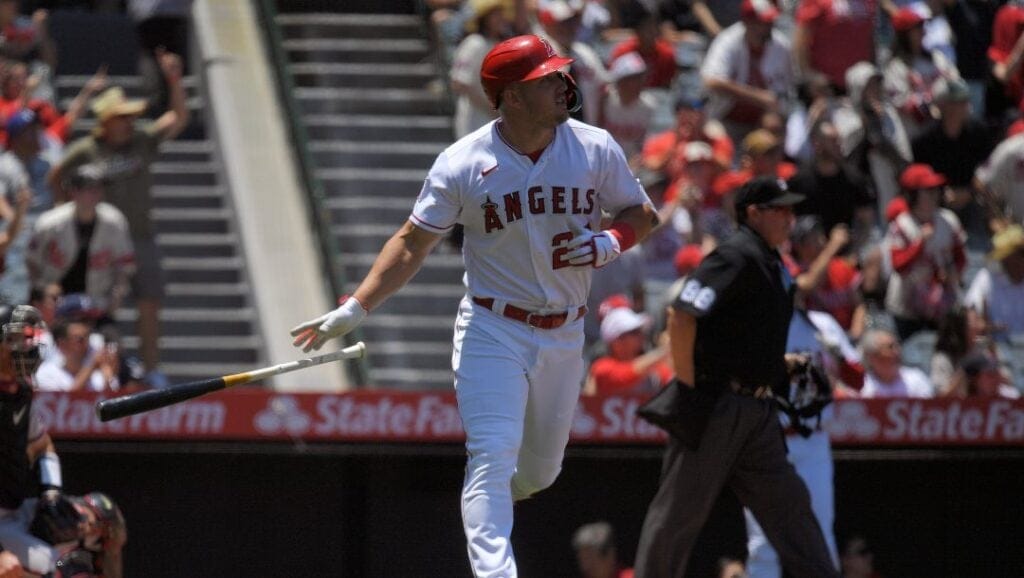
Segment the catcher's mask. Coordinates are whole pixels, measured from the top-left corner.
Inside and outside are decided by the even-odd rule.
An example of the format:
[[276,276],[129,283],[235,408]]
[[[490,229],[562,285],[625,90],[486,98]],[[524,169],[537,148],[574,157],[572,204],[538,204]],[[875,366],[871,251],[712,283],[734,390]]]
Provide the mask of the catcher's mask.
[[16,376],[25,379],[30,378],[36,371],[41,363],[40,341],[46,330],[46,326],[39,311],[34,307],[27,305],[19,305],[14,308],[9,321],[2,326],[2,344],[9,355],[13,371]]

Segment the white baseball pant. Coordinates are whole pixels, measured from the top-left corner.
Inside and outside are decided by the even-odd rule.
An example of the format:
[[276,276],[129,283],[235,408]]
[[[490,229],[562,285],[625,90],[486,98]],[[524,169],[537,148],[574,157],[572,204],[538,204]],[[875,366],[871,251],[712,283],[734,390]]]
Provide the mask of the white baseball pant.
[[462,301],[455,325],[453,363],[457,401],[466,436],[468,458],[462,496],[462,515],[471,567],[476,578],[517,578],[517,571],[510,540],[513,523],[513,502],[527,497],[551,485],[559,473],[583,379],[583,319],[570,319],[561,328],[539,329],[499,315],[467,299]]

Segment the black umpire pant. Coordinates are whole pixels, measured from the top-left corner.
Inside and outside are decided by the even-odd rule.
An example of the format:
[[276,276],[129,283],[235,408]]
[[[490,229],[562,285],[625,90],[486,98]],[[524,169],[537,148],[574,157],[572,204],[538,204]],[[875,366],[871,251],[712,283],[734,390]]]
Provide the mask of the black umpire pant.
[[715,402],[696,451],[688,449],[674,436],[670,436],[662,468],[660,487],[650,506],[642,529],[635,566],[636,578],[683,578],[694,545],[722,489],[727,485],[758,520],[788,573],[796,578],[840,578],[823,537],[822,531],[813,514],[807,489],[787,459],[784,436],[776,409],[770,401],[725,392]]

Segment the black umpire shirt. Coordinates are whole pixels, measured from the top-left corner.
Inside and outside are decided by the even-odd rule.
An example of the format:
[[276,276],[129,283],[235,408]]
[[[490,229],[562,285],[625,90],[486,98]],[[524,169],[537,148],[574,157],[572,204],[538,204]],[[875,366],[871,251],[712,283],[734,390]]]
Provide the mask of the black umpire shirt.
[[778,253],[750,228],[741,224],[738,230],[707,256],[689,277],[672,306],[697,318],[697,327],[694,357],[696,386],[703,391],[723,391],[731,381],[747,387],[770,386],[778,392],[786,389],[789,381],[784,359],[789,325],[793,309],[793,282]]

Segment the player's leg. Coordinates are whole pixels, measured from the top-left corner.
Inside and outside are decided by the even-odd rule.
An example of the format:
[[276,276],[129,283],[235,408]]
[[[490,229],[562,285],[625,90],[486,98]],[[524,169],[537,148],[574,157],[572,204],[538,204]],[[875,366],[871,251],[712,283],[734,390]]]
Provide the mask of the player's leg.
[[[785,440],[775,411],[762,403],[761,418],[758,428],[752,432],[737,462],[730,484],[743,504],[751,510],[778,554],[786,571],[796,578],[838,578],[839,574],[834,566],[819,525],[811,509],[810,498],[806,486],[786,457]],[[757,404],[762,402],[742,397],[742,402]]]
[[635,567],[637,578],[677,578],[683,576],[695,543],[730,474],[733,464],[755,425],[741,412],[740,398],[726,394],[716,401],[696,451],[688,449],[674,437],[670,437],[663,463],[659,488],[648,509],[642,528]]
[[499,326],[506,321],[486,318],[489,312],[482,312],[469,322],[473,314],[465,303],[456,322],[453,359],[456,393],[460,414],[467,437],[466,445],[468,456],[462,496],[462,515],[471,567],[478,578],[514,578],[517,574],[510,541],[513,519],[513,505],[510,484],[521,442],[528,387],[523,359],[515,350],[519,344],[515,335],[502,333],[506,328]]
[[512,479],[512,492],[515,500],[523,499],[550,486],[560,473],[566,445],[569,438],[573,418],[580,394],[584,370],[582,355],[583,334],[571,325],[557,330],[538,335],[539,341],[528,375],[530,384],[523,430],[523,441],[519,453],[516,471]]

